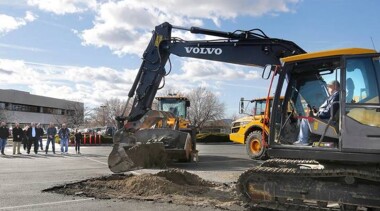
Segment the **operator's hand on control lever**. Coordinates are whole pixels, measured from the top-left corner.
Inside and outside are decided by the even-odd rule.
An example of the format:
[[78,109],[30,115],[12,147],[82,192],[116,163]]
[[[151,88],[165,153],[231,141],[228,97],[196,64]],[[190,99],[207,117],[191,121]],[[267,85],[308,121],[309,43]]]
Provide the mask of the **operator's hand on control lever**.
[[318,111],[313,105],[312,110],[313,116],[318,116]]
[[316,108],[313,106],[313,108],[309,105],[307,105],[306,111],[306,115],[309,117],[317,116],[317,112],[318,112]]
[[312,113],[309,105],[306,107],[305,114],[307,117],[312,116],[314,115]]

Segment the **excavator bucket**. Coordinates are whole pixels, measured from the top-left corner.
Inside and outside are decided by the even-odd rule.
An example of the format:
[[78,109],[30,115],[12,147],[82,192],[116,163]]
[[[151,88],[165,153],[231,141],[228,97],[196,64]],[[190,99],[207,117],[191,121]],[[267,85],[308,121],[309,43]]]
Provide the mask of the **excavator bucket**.
[[192,142],[190,134],[171,128],[150,128],[154,125],[168,117],[168,112],[156,111],[151,111],[146,114],[143,119],[138,130],[132,130],[129,128],[123,127],[116,132],[113,139],[113,148],[108,158],[108,164],[111,171],[115,173],[119,173],[137,169],[155,167],[164,168],[168,160],[181,160],[185,159],[190,160],[191,158]]

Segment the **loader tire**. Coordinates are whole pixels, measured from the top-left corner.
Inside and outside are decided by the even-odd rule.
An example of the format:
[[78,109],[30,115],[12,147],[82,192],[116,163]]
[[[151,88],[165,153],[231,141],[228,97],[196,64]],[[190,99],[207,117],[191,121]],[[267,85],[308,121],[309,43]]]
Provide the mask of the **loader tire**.
[[262,136],[262,135],[261,131],[252,131],[247,137],[245,142],[246,146],[246,150],[247,154],[251,159],[258,160],[263,160],[267,159],[266,151],[266,147],[262,146],[262,140],[261,142]]

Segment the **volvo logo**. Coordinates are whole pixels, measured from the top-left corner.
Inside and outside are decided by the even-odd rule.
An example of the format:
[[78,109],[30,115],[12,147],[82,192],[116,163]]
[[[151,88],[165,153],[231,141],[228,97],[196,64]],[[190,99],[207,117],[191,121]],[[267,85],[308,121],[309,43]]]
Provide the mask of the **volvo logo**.
[[222,49],[220,48],[207,48],[191,47],[185,47],[186,53],[201,54],[213,54],[218,55],[222,54]]

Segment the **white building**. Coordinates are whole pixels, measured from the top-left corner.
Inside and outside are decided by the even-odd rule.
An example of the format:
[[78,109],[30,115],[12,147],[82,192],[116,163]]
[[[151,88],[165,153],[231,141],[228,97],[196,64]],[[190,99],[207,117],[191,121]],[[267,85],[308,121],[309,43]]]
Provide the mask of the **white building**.
[[74,124],[78,125],[83,122],[84,110],[84,104],[80,102],[71,101],[36,95],[31,94],[27,92],[15,90],[8,90],[0,89],[0,120],[7,122],[8,126],[12,127],[15,122],[20,122],[21,127],[32,122],[41,123],[45,129],[49,123],[52,122],[57,125],[64,123],[66,123],[70,126]]

